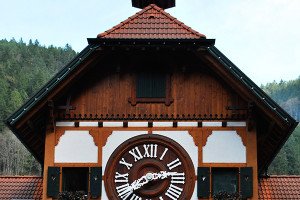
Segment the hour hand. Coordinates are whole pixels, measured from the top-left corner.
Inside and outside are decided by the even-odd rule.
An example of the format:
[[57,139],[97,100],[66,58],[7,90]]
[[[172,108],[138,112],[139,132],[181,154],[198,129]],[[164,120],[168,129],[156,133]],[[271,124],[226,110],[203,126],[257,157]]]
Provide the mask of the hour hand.
[[140,178],[132,182],[130,186],[131,187],[133,191],[140,189],[141,187],[149,182],[149,179],[147,179],[147,175],[145,175]]

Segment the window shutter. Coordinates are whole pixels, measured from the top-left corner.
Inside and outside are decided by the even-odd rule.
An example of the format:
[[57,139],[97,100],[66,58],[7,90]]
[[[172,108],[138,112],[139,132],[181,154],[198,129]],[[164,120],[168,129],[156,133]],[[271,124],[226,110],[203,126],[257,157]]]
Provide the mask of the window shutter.
[[208,167],[198,167],[198,173],[197,186],[197,190],[198,198],[209,198],[210,194],[210,168]]
[[57,197],[59,193],[60,177],[60,168],[58,167],[48,167],[47,182],[47,196],[56,198]]
[[165,74],[155,73],[140,73],[137,75],[136,88],[136,97],[139,98],[165,98],[166,96],[166,76]]
[[152,97],[155,98],[165,98],[166,96],[166,75],[164,74],[153,74],[152,91]]
[[93,198],[97,198],[101,196],[102,182],[102,168],[100,167],[91,167],[90,174],[90,189],[91,197]]
[[240,169],[240,179],[241,197],[244,198],[249,198],[253,196],[253,168],[251,167],[244,167]]
[[151,97],[152,93],[152,83],[150,74],[145,73],[141,73],[137,75],[136,92],[136,97],[139,98],[147,98]]

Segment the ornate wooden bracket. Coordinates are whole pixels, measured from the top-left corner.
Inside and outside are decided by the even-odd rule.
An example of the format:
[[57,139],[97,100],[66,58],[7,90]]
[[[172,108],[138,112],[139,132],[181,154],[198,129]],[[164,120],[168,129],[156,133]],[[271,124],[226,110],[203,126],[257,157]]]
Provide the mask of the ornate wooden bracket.
[[58,110],[64,110],[66,115],[70,115],[70,110],[75,110],[76,108],[75,106],[71,106],[70,101],[71,103],[71,95],[69,95],[66,101],[66,105],[58,106],[57,107]]
[[55,131],[55,124],[54,109],[54,102],[51,100],[49,100],[48,103],[49,110],[49,114],[50,126],[49,126],[52,132]]

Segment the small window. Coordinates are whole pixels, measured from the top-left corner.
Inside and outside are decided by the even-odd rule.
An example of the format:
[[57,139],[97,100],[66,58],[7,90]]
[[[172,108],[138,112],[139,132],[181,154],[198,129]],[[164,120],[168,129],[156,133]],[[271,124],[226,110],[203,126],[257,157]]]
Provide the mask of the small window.
[[171,93],[170,87],[171,83],[170,79],[170,75],[162,72],[161,73],[157,72],[158,73],[152,72],[144,72],[142,73],[137,73],[136,75],[135,84],[133,90],[132,96],[133,97],[129,98],[129,102],[133,105],[135,105],[138,103],[165,103],[166,105],[170,105],[173,101],[173,99],[169,96],[171,96],[170,91]]
[[212,168],[212,173],[213,195],[218,195],[223,193],[230,194],[234,194],[238,193],[239,189],[238,188],[238,168]]
[[62,191],[74,192],[81,191],[85,192],[85,194],[88,194],[88,184],[89,168],[72,168],[67,167],[62,169]]
[[136,88],[136,97],[139,98],[165,98],[166,96],[166,76],[165,74],[155,73],[141,73],[137,75]]

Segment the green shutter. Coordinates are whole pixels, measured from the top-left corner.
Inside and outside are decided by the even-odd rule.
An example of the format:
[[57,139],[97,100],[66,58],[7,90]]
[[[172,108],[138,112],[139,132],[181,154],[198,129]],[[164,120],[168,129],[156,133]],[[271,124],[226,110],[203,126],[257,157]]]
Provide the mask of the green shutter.
[[159,74],[157,73],[152,75],[152,97],[155,98],[165,98],[166,96],[166,75],[164,74]]
[[48,167],[47,182],[47,196],[56,198],[57,197],[59,193],[60,177],[60,168],[58,167]]
[[138,75],[137,73],[136,88],[136,97],[139,98],[165,98],[166,96],[166,76],[165,74],[155,73],[139,73]]
[[244,167],[240,169],[240,179],[241,197],[244,198],[249,198],[253,196],[253,168],[251,167]]
[[91,197],[93,198],[97,198],[101,196],[102,182],[102,168],[100,167],[91,167],[90,174],[90,189]]
[[198,169],[197,190],[198,198],[209,198],[210,194],[210,168],[208,167],[198,167]]

